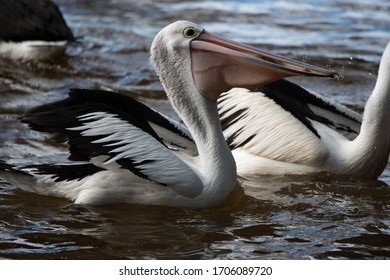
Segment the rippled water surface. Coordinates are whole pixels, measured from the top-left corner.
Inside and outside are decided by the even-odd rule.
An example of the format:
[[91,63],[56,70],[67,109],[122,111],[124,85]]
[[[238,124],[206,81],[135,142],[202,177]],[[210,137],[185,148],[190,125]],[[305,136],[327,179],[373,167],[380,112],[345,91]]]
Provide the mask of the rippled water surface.
[[[196,21],[212,32],[320,66],[336,69],[342,75],[340,80],[316,79],[293,79],[298,83],[361,111],[374,85],[380,56],[390,37],[390,3],[386,0],[266,1],[190,1],[74,0],[56,0],[79,41],[68,49],[67,56],[51,63],[32,64],[0,60],[0,158],[22,164],[61,160],[67,150],[48,141],[46,135],[33,132],[18,122],[18,117],[27,109],[40,104],[65,97],[68,88],[79,87],[109,89],[132,95],[170,116],[176,118],[148,61],[148,50],[154,35],[164,26],[179,19]],[[388,167],[377,181],[358,181],[323,175],[314,177],[300,176],[265,177],[242,183],[222,206],[211,209],[180,209],[153,206],[111,205],[100,207],[80,206],[63,199],[27,193],[0,179],[0,258],[23,259],[209,259],[213,258],[228,259],[390,259],[390,167]]]

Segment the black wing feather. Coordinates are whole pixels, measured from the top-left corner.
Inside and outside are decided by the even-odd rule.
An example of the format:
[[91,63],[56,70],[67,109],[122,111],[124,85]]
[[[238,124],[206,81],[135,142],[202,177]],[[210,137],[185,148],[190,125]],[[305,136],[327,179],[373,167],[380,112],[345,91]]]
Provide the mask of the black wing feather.
[[[174,187],[174,190],[185,195],[192,195],[195,190],[187,190],[186,186],[176,186],[176,182],[171,176],[179,170],[187,174],[188,180],[199,180],[196,174],[168,148],[153,128],[154,124],[170,132],[175,133],[191,142],[190,137],[167,118],[140,102],[128,96],[113,92],[98,90],[72,89],[69,93],[69,97],[63,100],[37,107],[29,111],[21,118],[22,122],[26,123],[33,129],[39,131],[53,133],[57,141],[66,141],[69,145],[70,155],[69,160],[89,162],[100,168],[105,168],[106,162],[108,168],[113,161],[121,168],[127,170],[140,177],[162,185]],[[53,177],[60,181],[68,175],[66,168],[63,174],[51,167],[38,167],[38,171],[48,175],[54,173]],[[99,170],[87,167],[83,173],[96,172]],[[167,174],[166,178],[159,177],[160,172]],[[96,158],[101,155],[105,157]]]
[[[317,121],[334,128],[352,135],[352,138],[356,136],[359,132],[361,120],[344,111],[340,110],[335,104],[328,102],[324,99],[317,96],[311,93],[305,89],[287,80],[280,80],[273,83],[250,90],[255,92],[260,91],[276,102],[278,104],[284,109],[288,111],[298,119],[311,131],[318,137],[320,136],[312,125],[311,120]],[[353,127],[334,122],[333,120],[329,119],[325,116],[318,114],[311,109],[309,105],[316,106],[350,121]]]
[[32,168],[35,174],[44,175],[48,175],[54,178],[54,182],[68,181],[75,180],[80,180],[84,178],[94,174],[100,171],[103,171],[104,169],[89,163],[81,164],[57,165],[37,165],[27,166],[23,169],[27,169]]
[[114,114],[146,132],[158,141],[165,146],[162,140],[149,124],[150,121],[178,134],[187,139],[192,141],[189,137],[176,127],[163,116],[149,107],[129,96],[113,92],[99,90],[71,89],[69,93],[69,97],[63,100],[40,106],[33,109],[26,113],[21,119],[22,122],[27,123],[29,127],[37,131],[52,133],[55,135],[54,138],[57,142],[67,142],[70,146],[70,160],[79,161],[87,161],[94,157],[101,155],[106,155],[113,148],[97,143],[92,142],[101,138],[100,136],[82,136],[79,131],[74,131],[66,128],[78,127],[82,124],[78,117],[86,114],[100,111]]

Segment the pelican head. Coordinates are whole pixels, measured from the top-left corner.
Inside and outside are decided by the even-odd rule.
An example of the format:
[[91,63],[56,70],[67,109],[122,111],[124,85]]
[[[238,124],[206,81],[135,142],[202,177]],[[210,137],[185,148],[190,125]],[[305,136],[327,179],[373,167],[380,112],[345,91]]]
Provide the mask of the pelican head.
[[235,42],[210,33],[197,24],[187,21],[177,21],[164,28],[156,35],[151,48],[151,60],[159,74],[164,72],[163,76],[170,76],[170,74],[164,75],[168,64],[177,70],[169,72],[175,75],[176,79],[169,78],[162,80],[163,84],[169,82],[178,82],[176,77],[181,77],[181,81],[189,81],[188,76],[192,80],[197,91],[210,100],[216,101],[220,94],[234,87],[257,87],[290,76],[313,76],[332,77],[337,76],[336,72],[317,67],[278,55],[267,52],[249,45]]

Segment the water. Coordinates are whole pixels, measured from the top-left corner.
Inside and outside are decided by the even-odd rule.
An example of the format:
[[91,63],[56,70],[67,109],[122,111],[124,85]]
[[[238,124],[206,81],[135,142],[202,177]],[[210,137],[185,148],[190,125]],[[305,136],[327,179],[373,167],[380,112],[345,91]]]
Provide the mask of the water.
[[[52,63],[21,63],[0,59],[0,158],[22,164],[50,161],[58,161],[66,156],[66,148],[47,141],[47,136],[31,131],[18,121],[18,117],[27,109],[40,104],[65,97],[68,88],[77,87],[111,89],[136,97],[172,117],[177,118],[167,101],[157,78],[148,61],[148,49],[155,34],[164,26],[181,18],[197,22],[212,32],[320,66],[337,70],[342,76],[340,80],[318,79],[293,79],[298,83],[332,98],[357,110],[361,111],[374,86],[380,56],[390,37],[390,4],[387,0],[325,1],[192,1],[182,2],[171,0],[162,1],[100,0],[89,1],[57,0],[71,28],[80,41],[69,49],[66,57]],[[326,175],[314,177],[309,176],[263,177],[237,186],[234,192],[225,203],[214,209],[179,209],[166,207],[127,205],[110,205],[99,207],[73,205],[69,200],[23,192],[16,187],[0,180],[0,258],[23,259],[280,259],[390,259],[390,169],[389,165],[377,181],[350,180]]]

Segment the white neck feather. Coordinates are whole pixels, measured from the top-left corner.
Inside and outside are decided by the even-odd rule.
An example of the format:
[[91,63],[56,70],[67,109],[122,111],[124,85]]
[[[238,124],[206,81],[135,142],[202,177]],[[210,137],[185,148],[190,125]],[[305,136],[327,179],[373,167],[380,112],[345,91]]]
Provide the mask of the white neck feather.
[[365,174],[365,177],[370,177],[375,178],[381,174],[387,163],[390,151],[390,42],[383,54],[379,69],[376,85],[365,106],[360,134],[352,143],[354,150],[351,154],[355,155],[353,160],[357,166],[355,168],[355,172],[359,175]]
[[200,196],[209,200],[212,196],[215,206],[223,201],[233,189],[236,183],[236,167],[234,159],[222,133],[217,107],[217,103],[207,99],[198,92],[192,79],[189,49],[181,48],[182,53],[165,47],[165,45],[156,38],[152,46],[152,55],[151,59],[159,75],[167,95],[178,114],[188,128],[197,146],[200,164],[197,166],[190,166],[198,175],[204,186],[204,190]]

